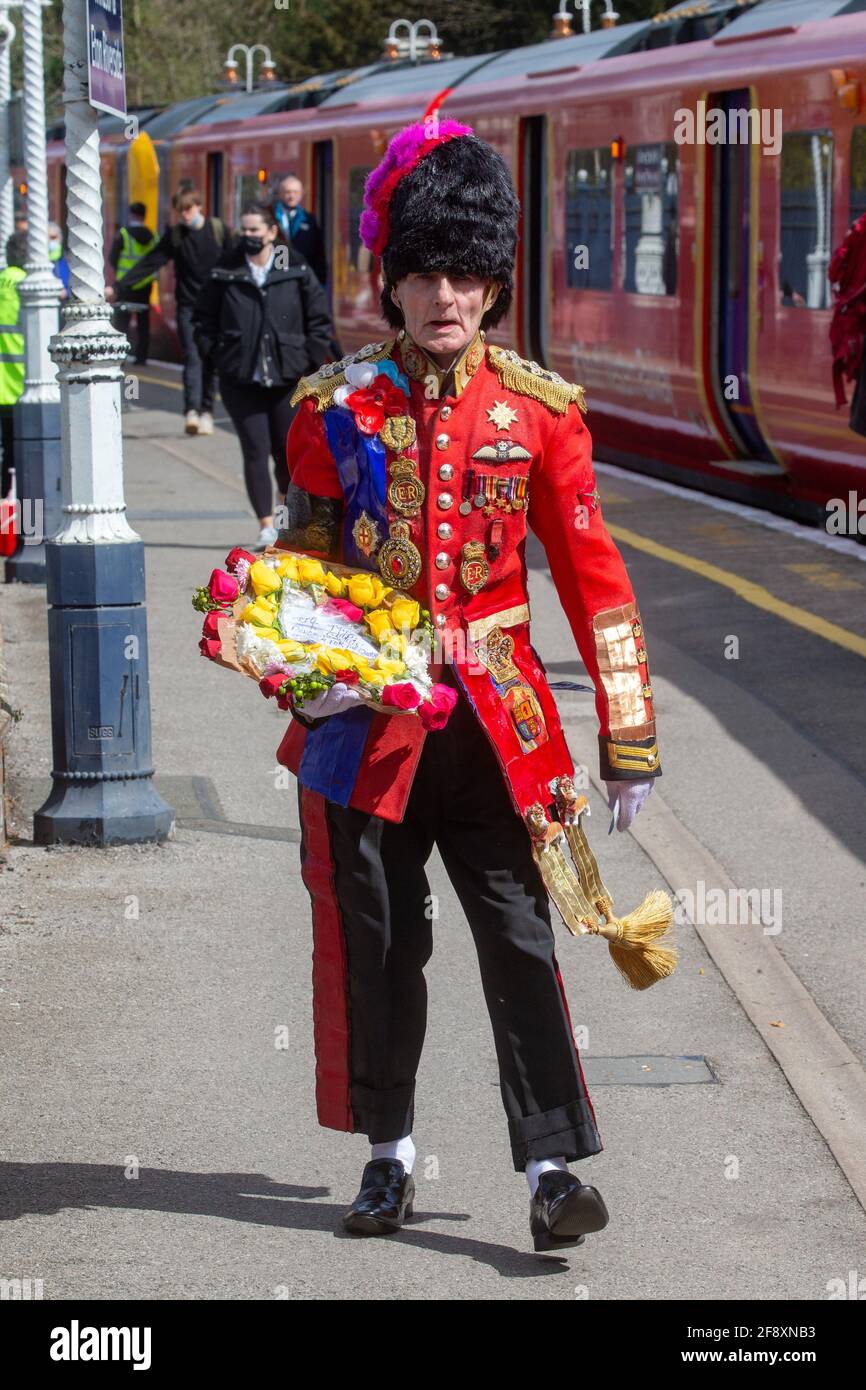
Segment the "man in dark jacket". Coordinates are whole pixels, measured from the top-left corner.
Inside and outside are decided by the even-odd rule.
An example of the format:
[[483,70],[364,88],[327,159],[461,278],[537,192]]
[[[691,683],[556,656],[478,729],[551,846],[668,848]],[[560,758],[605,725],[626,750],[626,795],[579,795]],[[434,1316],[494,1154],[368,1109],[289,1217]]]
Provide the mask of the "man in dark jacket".
[[322,232],[316,219],[303,205],[304,186],[297,174],[291,173],[281,178],[277,187],[276,214],[283,234],[292,247],[308,264],[322,285],[327,283],[328,269]]
[[192,187],[178,194],[174,201],[180,222],[165,231],[157,246],[116,283],[113,293],[114,299],[125,300],[135,284],[148,274],[157,272],[170,261],[174,264],[176,318],[183,359],[185,429],[188,434],[213,434],[214,367],[200,356],[193,334],[193,309],[199,293],[226,247],[231,244],[231,233],[221,219],[204,217],[201,195]]
[[299,379],[324,363],[329,356],[332,328],[325,292],[308,265],[295,254],[282,237],[273,207],[266,204],[250,204],[242,211],[240,244],[227,252],[201,292],[193,314],[196,342],[203,357],[212,361],[219,373],[221,396],[238,433],[242,449],[247,492],[261,529],[253,548],[262,549],[276,541],[277,531],[273,524],[273,498],[268,457],[273,455],[277,485],[282,498],[287,486],[286,439],[294,410],[290,400]]

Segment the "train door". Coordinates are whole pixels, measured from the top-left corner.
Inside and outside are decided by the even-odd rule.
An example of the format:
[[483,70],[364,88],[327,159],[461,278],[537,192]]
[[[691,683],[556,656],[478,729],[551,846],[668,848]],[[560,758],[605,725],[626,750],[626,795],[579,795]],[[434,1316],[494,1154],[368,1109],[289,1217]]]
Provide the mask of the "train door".
[[329,272],[327,285],[330,302],[332,296],[333,276],[331,272],[333,265],[333,230],[334,220],[333,197],[333,141],[327,140],[314,143],[312,157],[312,190],[311,209],[321,229],[324,242],[326,259]]
[[547,146],[547,117],[542,115],[520,118],[518,137],[518,189],[521,206],[520,236],[518,241],[516,325],[520,353],[542,365],[546,365],[548,287],[546,246],[547,234],[548,163]]
[[726,136],[720,144],[706,144],[706,196],[707,312],[702,318],[704,374],[710,410],[733,458],[718,461],[719,465],[748,475],[783,473],[763,433],[756,390],[756,348],[760,297],[758,243],[758,181],[754,167],[754,155],[760,151],[748,136],[751,130],[748,112],[753,108],[752,93],[748,88],[708,95],[706,111],[723,111]]
[[206,162],[206,210],[208,216],[224,219],[223,197],[224,193],[224,160],[223,151],[208,152]]

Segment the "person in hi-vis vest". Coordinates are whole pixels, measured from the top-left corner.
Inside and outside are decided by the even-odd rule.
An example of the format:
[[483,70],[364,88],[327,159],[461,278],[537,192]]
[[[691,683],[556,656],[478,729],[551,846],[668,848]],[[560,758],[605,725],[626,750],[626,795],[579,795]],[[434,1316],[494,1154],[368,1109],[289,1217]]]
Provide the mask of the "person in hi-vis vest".
[[[109,255],[109,260],[119,281],[136,267],[138,263],[157,246],[159,239],[145,223],[146,209],[144,204],[136,202],[129,205],[129,221],[117,230]],[[132,316],[136,318],[135,362],[139,365],[147,364],[149,349],[150,327],[149,301],[155,273],[151,271],[130,286],[116,306],[115,325],[120,332],[128,335]]]
[[26,253],[23,237],[14,236],[9,238],[6,250],[8,265],[0,273],[0,438],[2,442],[2,477],[0,481],[0,496],[6,497],[10,487],[10,471],[14,465],[13,444],[13,406],[23,392],[25,371],[24,364],[24,336],[20,313],[19,283],[27,275],[23,267]]

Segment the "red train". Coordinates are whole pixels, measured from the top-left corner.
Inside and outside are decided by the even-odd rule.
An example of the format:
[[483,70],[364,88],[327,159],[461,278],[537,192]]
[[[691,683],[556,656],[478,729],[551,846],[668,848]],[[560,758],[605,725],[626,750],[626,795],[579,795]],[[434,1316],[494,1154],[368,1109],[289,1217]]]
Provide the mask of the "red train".
[[[209,211],[235,224],[241,204],[282,171],[300,172],[329,244],[334,318],[344,352],[384,335],[378,312],[378,270],[358,240],[363,181],[394,131],[432,108],[465,121],[503,153],[513,170],[524,207],[513,317],[494,336],[586,388],[597,455],[611,461],[803,518],[822,519],[828,499],[866,491],[866,439],[848,427],[847,409],[835,409],[828,335],[831,313],[826,264],[850,224],[866,207],[866,0],[766,0],[747,9],[728,0],[705,0],[652,23],[627,25],[496,54],[335,74],[290,89],[201,99],[142,118],[142,136],[131,145],[119,126],[103,140],[107,236],[112,234],[132,188],[166,222],[169,196],[183,176],[204,190]],[[727,22],[704,25],[709,37],[654,46],[670,27],[716,13]],[[62,144],[50,144],[54,207],[62,206]],[[171,275],[159,289],[165,322],[172,326]]]

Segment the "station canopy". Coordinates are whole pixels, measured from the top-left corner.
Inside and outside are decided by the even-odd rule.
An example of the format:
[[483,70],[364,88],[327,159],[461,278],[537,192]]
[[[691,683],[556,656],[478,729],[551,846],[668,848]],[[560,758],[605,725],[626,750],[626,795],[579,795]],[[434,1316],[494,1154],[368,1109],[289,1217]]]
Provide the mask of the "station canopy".
[[866,0],[761,0],[747,12],[737,16],[725,29],[724,36],[746,36],[780,28],[797,27],[804,24],[825,20],[866,9]]

